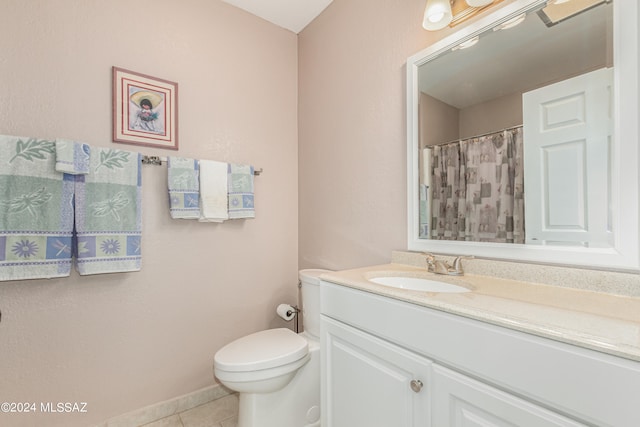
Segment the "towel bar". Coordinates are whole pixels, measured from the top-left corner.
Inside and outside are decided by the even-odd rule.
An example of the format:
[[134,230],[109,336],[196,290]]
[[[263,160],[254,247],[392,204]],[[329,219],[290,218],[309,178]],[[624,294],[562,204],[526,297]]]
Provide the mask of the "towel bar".
[[[163,162],[167,162],[167,158],[165,157],[153,156],[148,156],[144,155],[143,157],[142,155],[142,164],[158,165],[158,166],[163,164]],[[254,175],[259,176],[263,171],[262,167],[261,169],[255,170],[254,171]]]

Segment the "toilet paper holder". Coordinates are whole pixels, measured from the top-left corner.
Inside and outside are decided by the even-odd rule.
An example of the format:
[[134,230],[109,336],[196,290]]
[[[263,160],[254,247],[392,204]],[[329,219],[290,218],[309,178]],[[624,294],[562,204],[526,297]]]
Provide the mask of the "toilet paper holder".
[[282,303],[276,309],[277,315],[286,321],[295,320],[295,332],[298,333],[299,331],[299,324],[298,320],[300,311],[299,306],[286,304]]
[[292,307],[291,305],[291,309],[287,310],[287,315],[292,315],[297,316],[300,311],[300,310],[297,306],[293,305]]
[[291,310],[288,310],[288,312],[293,311],[293,313],[295,320],[295,332],[296,334],[299,333],[299,316],[300,310],[297,305],[293,305],[292,307],[291,305]]

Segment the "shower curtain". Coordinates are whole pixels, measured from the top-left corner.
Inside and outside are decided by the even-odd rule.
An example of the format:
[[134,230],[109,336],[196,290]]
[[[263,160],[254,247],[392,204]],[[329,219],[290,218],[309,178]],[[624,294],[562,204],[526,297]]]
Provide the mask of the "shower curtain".
[[513,243],[525,243],[524,218],[524,200],[523,149],[522,126],[433,148],[432,155],[433,214],[431,239]]

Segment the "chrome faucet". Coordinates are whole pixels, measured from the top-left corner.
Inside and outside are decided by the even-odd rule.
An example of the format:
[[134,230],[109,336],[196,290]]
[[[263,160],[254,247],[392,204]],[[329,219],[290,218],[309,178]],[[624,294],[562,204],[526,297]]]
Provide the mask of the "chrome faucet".
[[462,259],[467,259],[474,258],[471,256],[459,256],[455,258],[453,263],[451,266],[448,262],[441,260],[436,260],[434,255],[430,253],[424,253],[426,258],[427,266],[428,271],[432,272],[436,274],[452,275],[459,276],[464,275],[464,271],[462,265]]
[[475,258],[472,256],[459,256],[455,258],[452,266],[449,273],[451,275],[464,275],[464,271],[462,265],[462,259],[470,259]]
[[432,272],[436,274],[449,274],[449,268],[450,268],[449,264],[445,261],[440,260],[436,260],[434,255],[429,253],[425,253],[428,271]]

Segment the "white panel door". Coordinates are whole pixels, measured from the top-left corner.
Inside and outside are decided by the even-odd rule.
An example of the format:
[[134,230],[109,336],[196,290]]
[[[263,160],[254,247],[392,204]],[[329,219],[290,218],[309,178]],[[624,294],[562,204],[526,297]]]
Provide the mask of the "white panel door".
[[437,365],[433,365],[432,389],[433,397],[432,409],[434,426],[477,427],[586,427],[585,425],[567,418],[463,375]]
[[323,427],[430,427],[429,416],[430,361],[422,357],[361,331],[323,316],[322,320],[323,358],[323,387],[322,391]]
[[574,245],[589,247],[613,247],[611,202],[612,114],[612,69],[600,69],[523,94],[525,194],[525,231],[527,243],[538,244]]

